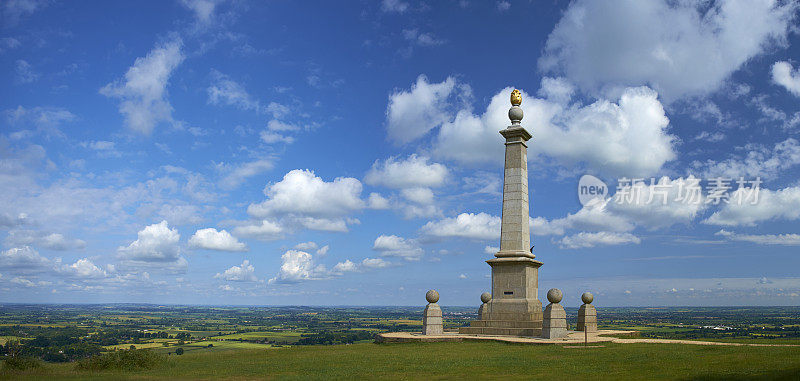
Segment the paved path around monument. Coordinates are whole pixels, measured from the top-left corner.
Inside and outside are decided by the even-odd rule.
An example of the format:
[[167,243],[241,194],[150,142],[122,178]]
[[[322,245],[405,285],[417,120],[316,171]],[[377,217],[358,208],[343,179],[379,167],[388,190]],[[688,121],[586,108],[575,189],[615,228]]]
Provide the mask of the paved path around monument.
[[[556,344],[580,344],[585,342],[584,333],[580,331],[569,331],[567,338],[551,339],[528,337],[474,335],[464,335],[453,332],[446,332],[441,335],[423,335],[418,333],[400,332],[395,332],[379,334],[378,342],[386,343],[421,342],[445,342],[449,341],[482,340],[506,342],[510,343],[551,345]],[[599,343],[606,342],[627,344],[632,343],[690,344],[695,345],[738,346],[764,346],[787,347],[800,347],[796,344],[768,344],[740,343],[705,341],[661,339],[635,338],[628,339],[608,336],[614,335],[635,333],[637,331],[604,330],[588,334],[588,343]]]

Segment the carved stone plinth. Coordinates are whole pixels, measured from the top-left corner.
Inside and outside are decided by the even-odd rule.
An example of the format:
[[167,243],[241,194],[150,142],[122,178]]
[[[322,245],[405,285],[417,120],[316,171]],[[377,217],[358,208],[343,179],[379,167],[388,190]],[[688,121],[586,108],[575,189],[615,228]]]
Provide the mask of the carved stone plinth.
[[543,315],[543,320],[542,337],[549,339],[567,337],[567,331],[566,314],[564,308],[558,303],[549,303],[545,309]]
[[586,292],[580,297],[584,303],[579,309],[578,313],[576,331],[597,332],[597,315],[595,307],[591,304],[593,300],[593,296],[590,292]]
[[439,293],[435,290],[429,290],[426,294],[426,299],[428,303],[423,312],[423,335],[441,335],[443,332],[443,326],[442,311],[440,307],[437,303],[439,299]]

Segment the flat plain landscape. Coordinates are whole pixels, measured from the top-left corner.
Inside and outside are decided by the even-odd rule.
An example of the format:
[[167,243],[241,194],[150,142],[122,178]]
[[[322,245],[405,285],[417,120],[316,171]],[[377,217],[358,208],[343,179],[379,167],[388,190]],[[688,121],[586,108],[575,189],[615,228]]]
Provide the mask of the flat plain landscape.
[[[155,379],[352,378],[409,379],[424,378],[528,378],[534,376],[563,378],[628,379],[664,378],[669,379],[797,379],[800,375],[800,347],[728,347],[672,344],[627,344],[605,343],[603,347],[570,348],[559,345],[519,345],[491,342],[374,344],[374,335],[381,332],[419,330],[421,307],[228,307],[128,305],[17,305],[0,306],[0,340],[5,360],[14,356],[35,359],[31,368],[21,369],[4,364],[0,379],[129,379]],[[672,307],[668,308],[599,308],[601,329],[635,330],[633,337],[774,344],[800,344],[800,307]],[[444,307],[446,329],[454,329],[477,317],[472,307]],[[146,361],[103,362],[99,359],[147,352]],[[576,309],[568,309],[568,323],[574,327]]]

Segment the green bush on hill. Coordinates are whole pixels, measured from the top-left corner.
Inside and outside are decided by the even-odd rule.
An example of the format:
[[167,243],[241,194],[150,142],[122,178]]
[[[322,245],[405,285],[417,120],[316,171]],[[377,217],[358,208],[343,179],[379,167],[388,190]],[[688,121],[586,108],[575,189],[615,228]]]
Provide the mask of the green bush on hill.
[[10,356],[4,361],[2,369],[5,370],[28,370],[38,368],[42,366],[42,362],[35,358],[28,356]]
[[163,361],[163,356],[146,349],[131,349],[129,350],[120,350],[90,357],[78,361],[75,368],[78,370],[127,370],[129,371],[143,369],[151,369]]

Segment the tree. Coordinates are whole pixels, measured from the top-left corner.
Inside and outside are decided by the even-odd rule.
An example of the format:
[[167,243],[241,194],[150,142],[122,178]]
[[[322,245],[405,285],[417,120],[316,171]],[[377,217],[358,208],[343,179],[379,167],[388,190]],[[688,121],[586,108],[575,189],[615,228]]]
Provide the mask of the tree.
[[182,348],[177,348],[175,351],[176,354],[178,355],[182,355],[184,353],[184,349]]
[[132,344],[133,345],[130,345],[129,349],[133,350],[136,349],[136,346]]
[[7,354],[13,357],[19,356],[21,353],[21,344],[19,340],[10,340],[6,342],[6,348],[5,346],[6,352]]

